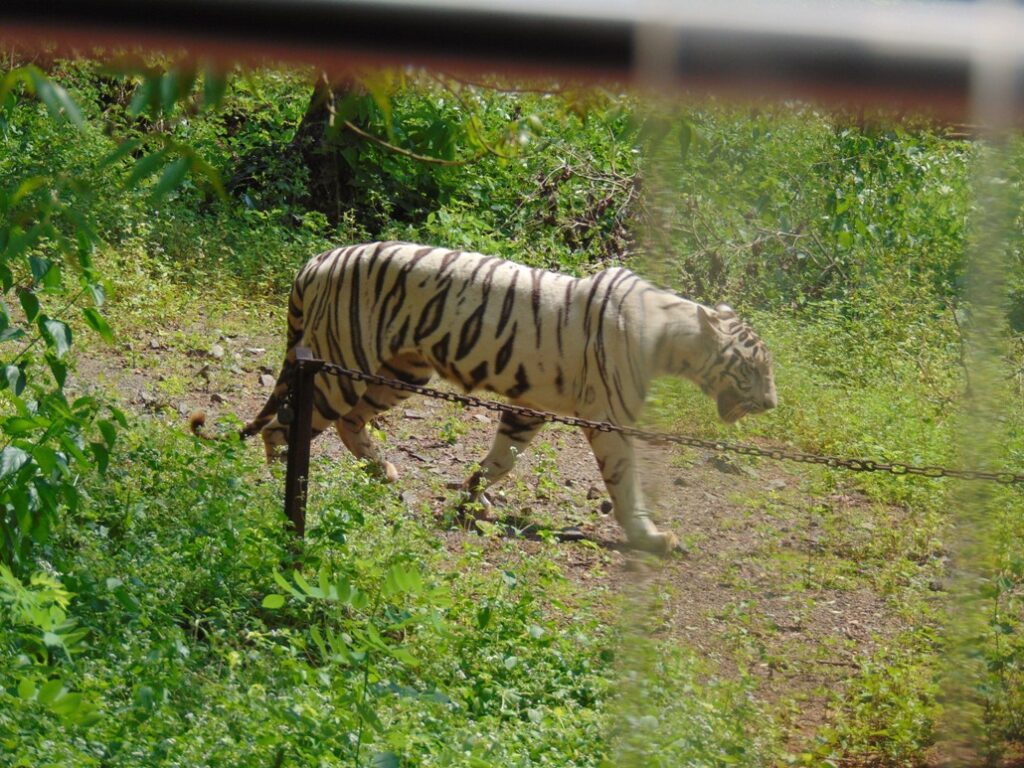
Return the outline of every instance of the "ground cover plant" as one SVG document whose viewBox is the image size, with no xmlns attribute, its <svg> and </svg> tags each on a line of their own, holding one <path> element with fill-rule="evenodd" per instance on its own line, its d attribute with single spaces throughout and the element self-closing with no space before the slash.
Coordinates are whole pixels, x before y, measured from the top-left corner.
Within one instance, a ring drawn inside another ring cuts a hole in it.
<svg viewBox="0 0 1024 768">
<path fill-rule="evenodd" d="M 185 434 L 183 414 L 201 405 L 225 420 L 252 415 L 281 356 L 286 285 L 307 256 L 337 243 L 389 237 L 469 248 L 579 274 L 623 263 L 701 302 L 727 301 L 751 321 L 775 356 L 780 404 L 775 414 L 726 429 L 690 385 L 663 381 L 646 415 L 651 424 L 684 432 L 891 461 L 956 464 L 972 457 L 962 443 L 986 403 L 987 468 L 1021 470 L 1021 223 L 1013 219 L 1001 244 L 1004 285 L 993 299 L 997 379 L 985 380 L 971 340 L 981 307 L 964 272 L 977 205 L 970 179 L 984 148 L 927 123 L 855 119 L 802 105 L 649 104 L 619 93 L 540 82 L 525 88 L 416 71 L 366 73 L 338 82 L 301 70 L 194 71 L 173 62 L 15 61 L 0 74 L 0 400 L 0 533 L 0 763 L 15 765 L 210 765 L 481 766 L 938 765 L 958 754 L 966 763 L 1012 765 L 1024 740 L 1024 505 L 1017 487 L 971 490 L 959 485 L 731 458 L 689 450 L 645 449 L 659 515 L 684 538 L 689 552 L 661 563 L 594 543 L 617 533 L 600 511 L 601 492 L 592 460 L 575 432 L 551 428 L 504 492 L 499 509 L 591 532 L 591 544 L 508 538 L 496 527 L 452 529 L 450 478 L 481 457 L 492 426 L 486 415 L 415 400 L 384 429 L 408 473 L 399 487 L 382 486 L 333 445 L 317 446 L 308 541 L 299 548 L 282 525 L 280 469 L 263 467 L 260 448 L 235 442 L 202 445 Z M 999 183 L 1018 212 L 1024 146 L 1010 144 Z"/>
</svg>

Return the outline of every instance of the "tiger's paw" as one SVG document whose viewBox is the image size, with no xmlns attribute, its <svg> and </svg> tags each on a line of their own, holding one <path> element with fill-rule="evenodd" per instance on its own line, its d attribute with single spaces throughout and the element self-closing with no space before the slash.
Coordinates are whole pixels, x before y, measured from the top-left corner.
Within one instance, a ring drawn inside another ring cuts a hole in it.
<svg viewBox="0 0 1024 768">
<path fill-rule="evenodd" d="M 400 475 L 396 467 L 391 462 L 384 460 L 378 461 L 367 461 L 365 466 L 368 472 L 373 476 L 387 483 L 393 483 L 399 479 Z"/>
<path fill-rule="evenodd" d="M 675 553 L 685 553 L 685 549 L 676 535 L 670 532 L 662 534 L 664 538 L 662 551 L 657 554 L 663 557 L 667 557 Z"/>
<path fill-rule="evenodd" d="M 659 556 L 664 558 L 676 552 L 682 552 L 683 549 L 677 536 L 670 532 L 657 532 L 646 535 L 643 539 L 630 541 L 631 546 L 636 548 Z"/>
</svg>

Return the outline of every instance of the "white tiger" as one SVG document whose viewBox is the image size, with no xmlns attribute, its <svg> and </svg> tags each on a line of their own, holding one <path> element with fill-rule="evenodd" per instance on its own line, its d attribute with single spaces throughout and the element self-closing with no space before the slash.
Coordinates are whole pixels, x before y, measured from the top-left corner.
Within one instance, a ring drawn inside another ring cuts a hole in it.
<svg viewBox="0 0 1024 768">
<path fill-rule="evenodd" d="M 269 460 L 287 440 L 288 428 L 275 417 L 287 394 L 296 345 L 309 347 L 314 355 L 335 364 L 423 385 L 436 373 L 467 390 L 486 389 L 527 407 L 622 425 L 632 425 L 643 407 L 651 379 L 662 374 L 687 377 L 717 401 L 718 414 L 727 423 L 777 405 L 770 355 L 758 337 L 723 303 L 712 309 L 657 288 L 625 268 L 611 268 L 586 278 L 576 278 L 479 254 L 398 242 L 381 242 L 346 247 L 316 255 L 299 272 L 290 295 L 287 354 L 277 385 L 260 414 L 241 431 L 243 437 L 262 432 Z M 409 393 L 320 373 L 315 380 L 313 428 L 316 435 L 333 425 L 354 456 L 371 461 L 390 481 L 398 478 L 396 467 L 382 457 L 365 427 L 372 418 L 408 397 Z M 678 544 L 673 534 L 660 532 L 649 516 L 636 477 L 634 450 L 629 438 L 618 433 L 585 430 L 620 522 L 632 546 L 664 554 Z M 503 413 L 492 448 L 464 487 L 473 499 L 511 470 L 516 456 L 537 434 L 543 421 Z M 193 417 L 193 430 L 199 433 L 202 416 Z"/>
</svg>

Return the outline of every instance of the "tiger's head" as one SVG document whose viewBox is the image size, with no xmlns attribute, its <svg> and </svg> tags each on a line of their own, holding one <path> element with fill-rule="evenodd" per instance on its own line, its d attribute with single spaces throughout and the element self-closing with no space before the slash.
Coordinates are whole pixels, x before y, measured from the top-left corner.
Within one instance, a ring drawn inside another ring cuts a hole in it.
<svg viewBox="0 0 1024 768">
<path fill-rule="evenodd" d="M 727 423 L 732 423 L 747 415 L 759 413 L 772 409 L 778 404 L 770 355 L 765 345 L 727 304 L 718 304 L 712 311 L 698 305 L 697 310 L 702 340 L 709 356 L 701 370 L 699 384 L 705 393 L 716 399 L 719 417 Z"/>
</svg>

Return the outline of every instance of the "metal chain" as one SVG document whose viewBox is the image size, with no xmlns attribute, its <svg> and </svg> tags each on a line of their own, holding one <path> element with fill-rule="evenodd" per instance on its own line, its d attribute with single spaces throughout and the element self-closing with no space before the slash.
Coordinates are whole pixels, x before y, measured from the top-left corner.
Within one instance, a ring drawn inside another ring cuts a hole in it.
<svg viewBox="0 0 1024 768">
<path fill-rule="evenodd" d="M 888 463 L 869 459 L 837 457 L 776 448 L 763 448 L 753 445 L 658 432 L 570 416 L 564 416 L 527 407 L 487 400 L 471 395 L 440 391 L 429 387 L 347 368 L 331 363 L 323 363 L 323 372 L 346 377 L 352 380 L 381 385 L 395 389 L 468 406 L 480 407 L 493 412 L 505 413 L 602 432 L 615 432 L 657 444 L 667 443 L 721 452 L 817 465 L 859 472 L 885 472 L 895 475 L 906 475 L 933 478 L 949 477 L 970 480 L 986 480 L 1008 485 L 1024 483 L 1024 475 L 1006 471 L 998 472 L 950 468 L 929 465 L 919 466 L 896 462 Z"/>
</svg>

